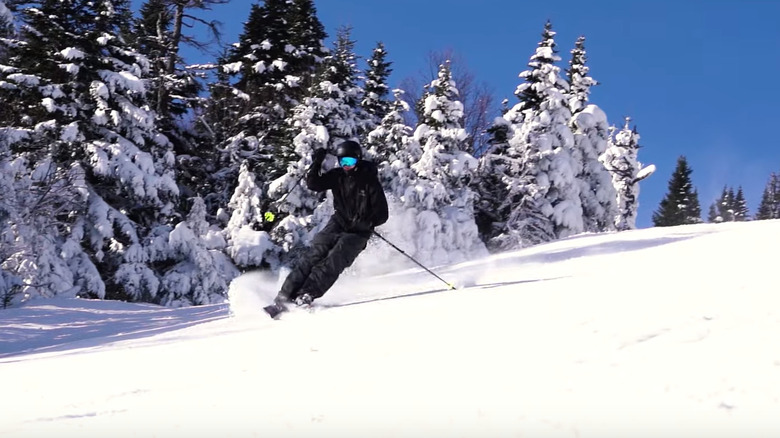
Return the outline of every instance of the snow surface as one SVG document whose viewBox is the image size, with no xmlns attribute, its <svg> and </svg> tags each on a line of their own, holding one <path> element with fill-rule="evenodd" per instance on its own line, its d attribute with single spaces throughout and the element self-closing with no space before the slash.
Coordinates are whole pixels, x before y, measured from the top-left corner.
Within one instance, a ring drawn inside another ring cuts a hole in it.
<svg viewBox="0 0 780 438">
<path fill-rule="evenodd" d="M 0 311 L 0 436 L 7 437 L 309 437 L 695 437 L 780 437 L 780 301 L 776 277 L 776 251 L 780 243 L 780 220 L 637 230 L 604 235 L 584 235 L 435 270 L 462 288 L 447 292 L 441 283 L 408 262 L 389 275 L 371 278 L 343 277 L 321 301 L 325 307 L 312 314 L 296 311 L 275 322 L 258 310 L 277 291 L 278 279 L 257 273 L 244 274 L 231 283 L 231 303 L 173 309 L 146 304 L 60 299 L 32 301 L 23 307 Z"/>
</svg>

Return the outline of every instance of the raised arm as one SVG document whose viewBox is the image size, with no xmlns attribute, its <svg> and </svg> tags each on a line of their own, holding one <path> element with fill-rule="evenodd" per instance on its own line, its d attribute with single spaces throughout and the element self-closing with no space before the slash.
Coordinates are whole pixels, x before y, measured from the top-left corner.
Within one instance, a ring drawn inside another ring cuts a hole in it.
<svg viewBox="0 0 780 438">
<path fill-rule="evenodd" d="M 331 189 L 335 186 L 335 175 L 332 171 L 321 174 L 321 167 L 327 152 L 325 149 L 321 148 L 314 151 L 312 155 L 312 163 L 306 177 L 307 186 L 310 190 L 319 192 Z"/>
</svg>

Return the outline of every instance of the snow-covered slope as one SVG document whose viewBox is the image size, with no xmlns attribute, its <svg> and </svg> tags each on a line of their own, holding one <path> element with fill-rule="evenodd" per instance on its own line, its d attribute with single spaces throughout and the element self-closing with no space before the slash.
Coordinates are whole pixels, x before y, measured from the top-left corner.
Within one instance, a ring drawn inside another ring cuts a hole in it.
<svg viewBox="0 0 780 438">
<path fill-rule="evenodd" d="M 343 277 L 322 302 L 330 307 L 312 314 L 296 312 L 274 322 L 259 313 L 259 305 L 276 292 L 275 280 L 251 273 L 236 279 L 231 287 L 231 304 L 184 309 L 80 300 L 42 301 L 0 312 L 0 437 L 309 437 L 611 437 L 702 436 L 715 437 L 780 436 L 780 300 L 775 253 L 780 246 L 780 221 L 702 225 L 578 237 L 459 265 L 436 268 L 441 276 L 462 286 L 460 290 L 444 292 L 439 281 L 416 268 L 372 278 Z"/>
</svg>

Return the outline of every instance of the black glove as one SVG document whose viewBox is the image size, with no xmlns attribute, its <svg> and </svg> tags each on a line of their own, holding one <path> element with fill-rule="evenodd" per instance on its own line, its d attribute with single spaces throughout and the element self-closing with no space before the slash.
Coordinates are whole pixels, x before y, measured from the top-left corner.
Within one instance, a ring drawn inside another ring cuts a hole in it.
<svg viewBox="0 0 780 438">
<path fill-rule="evenodd" d="M 327 154 L 327 150 L 323 148 L 318 148 L 313 152 L 312 157 L 312 164 L 317 166 L 321 165 L 325 158 Z"/>
</svg>

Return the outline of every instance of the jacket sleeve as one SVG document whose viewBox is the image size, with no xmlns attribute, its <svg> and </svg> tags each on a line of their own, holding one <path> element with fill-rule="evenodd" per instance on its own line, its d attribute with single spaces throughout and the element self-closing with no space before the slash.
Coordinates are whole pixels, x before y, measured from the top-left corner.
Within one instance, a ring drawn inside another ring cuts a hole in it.
<svg viewBox="0 0 780 438">
<path fill-rule="evenodd" d="M 311 191 L 320 192 L 334 188 L 336 184 L 337 176 L 335 172 L 338 169 L 333 169 L 321 175 L 321 166 L 312 166 L 308 172 L 306 178 L 307 186 Z"/>
<path fill-rule="evenodd" d="M 372 176 L 372 180 L 369 188 L 369 192 L 372 209 L 372 226 L 376 227 L 385 223 L 389 218 L 388 206 L 385 194 L 377 175 L 375 172 Z"/>
</svg>

